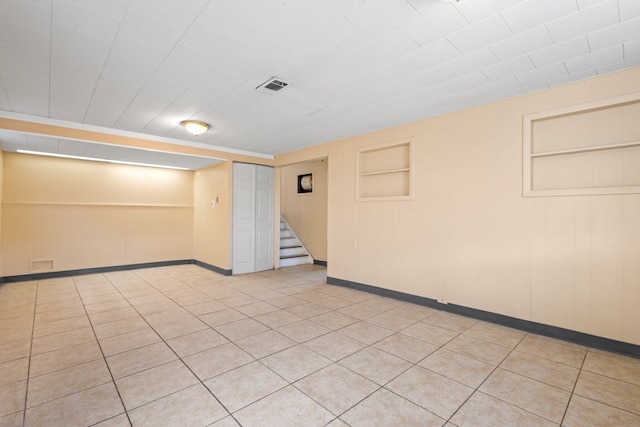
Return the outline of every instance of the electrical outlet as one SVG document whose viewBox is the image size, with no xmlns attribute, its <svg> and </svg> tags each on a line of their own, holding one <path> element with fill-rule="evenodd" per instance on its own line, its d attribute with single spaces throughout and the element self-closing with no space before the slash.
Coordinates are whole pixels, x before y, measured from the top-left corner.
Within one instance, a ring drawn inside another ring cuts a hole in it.
<svg viewBox="0 0 640 427">
<path fill-rule="evenodd" d="M 445 298 L 441 297 L 439 297 L 438 299 L 437 297 L 437 302 L 443 304 L 448 304 L 448 303 Z"/>
</svg>

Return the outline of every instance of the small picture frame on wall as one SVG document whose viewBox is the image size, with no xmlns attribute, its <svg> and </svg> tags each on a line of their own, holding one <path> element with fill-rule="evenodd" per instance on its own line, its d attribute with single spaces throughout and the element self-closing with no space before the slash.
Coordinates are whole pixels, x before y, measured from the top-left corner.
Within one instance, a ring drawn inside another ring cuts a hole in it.
<svg viewBox="0 0 640 427">
<path fill-rule="evenodd" d="M 313 194 L 313 173 L 298 175 L 297 186 L 297 194 Z"/>
</svg>

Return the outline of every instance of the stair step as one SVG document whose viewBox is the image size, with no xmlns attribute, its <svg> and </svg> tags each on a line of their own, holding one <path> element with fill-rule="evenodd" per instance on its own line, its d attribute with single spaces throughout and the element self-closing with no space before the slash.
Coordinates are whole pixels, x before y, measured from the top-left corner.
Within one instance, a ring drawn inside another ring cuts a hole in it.
<svg viewBox="0 0 640 427">
<path fill-rule="evenodd" d="M 281 250 L 284 249 L 288 249 L 301 248 L 304 246 L 300 245 L 292 245 L 282 246 L 281 244 L 280 248 Z"/>
<path fill-rule="evenodd" d="M 280 256 L 280 259 L 284 259 L 299 258 L 307 257 L 310 255 L 304 254 L 297 254 L 295 255 L 288 255 Z"/>
</svg>

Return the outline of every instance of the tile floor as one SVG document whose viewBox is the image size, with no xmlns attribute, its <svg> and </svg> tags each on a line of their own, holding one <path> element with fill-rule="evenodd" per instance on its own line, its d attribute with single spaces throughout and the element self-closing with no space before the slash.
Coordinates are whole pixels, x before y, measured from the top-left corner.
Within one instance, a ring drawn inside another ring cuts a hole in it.
<svg viewBox="0 0 640 427">
<path fill-rule="evenodd" d="M 361 292 L 325 284 L 326 269 L 310 265 L 229 278 L 192 265 L 185 265 L 0 285 L 0 425 L 5 426 L 287 426 L 597 426 L 640 426 L 640 361 Z"/>
</svg>

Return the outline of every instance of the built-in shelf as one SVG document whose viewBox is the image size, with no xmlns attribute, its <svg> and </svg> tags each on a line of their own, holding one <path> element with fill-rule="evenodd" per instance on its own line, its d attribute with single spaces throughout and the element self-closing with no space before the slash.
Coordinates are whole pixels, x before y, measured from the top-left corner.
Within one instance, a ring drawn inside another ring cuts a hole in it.
<svg viewBox="0 0 640 427">
<path fill-rule="evenodd" d="M 556 196 L 612 194 L 640 194 L 640 108 L 640 93 L 525 116 L 523 122 L 523 196 Z"/>
<path fill-rule="evenodd" d="M 360 201 L 403 200 L 410 200 L 412 196 L 413 179 L 412 174 L 412 140 L 402 140 L 378 145 L 359 148 L 356 152 L 356 200 Z"/>
</svg>

